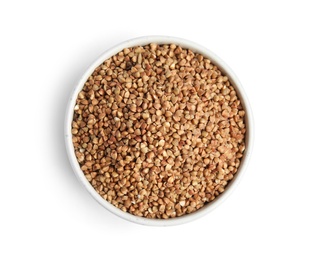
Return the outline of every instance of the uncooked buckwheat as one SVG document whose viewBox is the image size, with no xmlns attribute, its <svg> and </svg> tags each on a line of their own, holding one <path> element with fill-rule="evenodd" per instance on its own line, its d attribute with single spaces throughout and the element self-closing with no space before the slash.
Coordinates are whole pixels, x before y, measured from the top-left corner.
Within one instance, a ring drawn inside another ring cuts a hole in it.
<svg viewBox="0 0 311 260">
<path fill-rule="evenodd" d="M 166 219 L 181 216 L 199 209 L 222 193 L 239 168 L 245 146 L 245 113 L 235 90 L 226 76 L 206 57 L 175 45 L 151 45 L 127 48 L 107 60 L 93 72 L 78 95 L 74 111 L 72 126 L 72 139 L 77 159 L 87 179 L 98 193 L 106 200 L 122 210 L 138 216 Z"/>
</svg>

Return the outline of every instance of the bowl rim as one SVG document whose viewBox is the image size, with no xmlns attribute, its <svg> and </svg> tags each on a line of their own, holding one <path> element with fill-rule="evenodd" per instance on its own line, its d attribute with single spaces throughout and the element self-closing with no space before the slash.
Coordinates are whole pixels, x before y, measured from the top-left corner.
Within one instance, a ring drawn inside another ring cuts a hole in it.
<svg viewBox="0 0 311 260">
<path fill-rule="evenodd" d="M 250 159 L 250 156 L 253 148 L 254 130 L 253 114 L 248 99 L 240 81 L 232 70 L 224 61 L 211 51 L 204 47 L 194 42 L 182 38 L 167 36 L 152 35 L 135 38 L 122 42 L 105 51 L 89 66 L 75 86 L 70 96 L 67 106 L 65 115 L 64 134 L 67 153 L 70 163 L 76 176 L 81 183 L 96 201 L 101 205 L 114 214 L 126 220 L 139 224 L 151 226 L 169 226 L 183 224 L 197 219 L 209 213 L 223 202 L 232 192 L 237 186 L 245 172 Z M 219 69 L 225 73 L 234 87 L 240 99 L 246 114 L 246 148 L 239 168 L 233 179 L 228 185 L 223 193 L 214 200 L 195 212 L 178 217 L 167 219 L 151 219 L 130 214 L 119 209 L 101 197 L 95 190 L 86 178 L 80 167 L 76 158 L 72 141 L 71 127 L 76 99 L 78 94 L 83 87 L 88 78 L 99 65 L 125 48 L 150 44 L 150 43 L 163 44 L 175 44 L 201 54 L 210 59 L 212 63 L 219 67 Z"/>
</svg>

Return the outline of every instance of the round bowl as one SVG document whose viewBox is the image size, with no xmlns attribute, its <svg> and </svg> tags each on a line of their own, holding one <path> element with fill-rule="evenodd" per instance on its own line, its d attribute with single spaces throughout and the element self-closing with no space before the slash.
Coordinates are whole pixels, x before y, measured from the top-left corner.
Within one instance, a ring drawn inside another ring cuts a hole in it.
<svg viewBox="0 0 311 260">
<path fill-rule="evenodd" d="M 68 157 L 76 176 L 87 190 L 98 203 L 114 214 L 124 219 L 138 224 L 154 226 L 168 226 L 181 224 L 189 222 L 199 218 L 209 213 L 223 202 L 231 193 L 235 189 L 246 170 L 247 165 L 249 161 L 253 145 L 253 130 L 254 126 L 251 108 L 243 87 L 237 77 L 227 64 L 211 51 L 200 45 L 185 39 L 167 36 L 146 36 L 129 40 L 121 43 L 113 47 L 106 51 L 95 60 L 89 67 L 76 85 L 70 97 L 67 108 L 65 122 L 65 140 Z M 246 125 L 246 138 L 245 142 L 246 146 L 242 160 L 238 170 L 234 177 L 226 187 L 224 192 L 211 202 L 207 204 L 200 209 L 192 213 L 169 219 L 150 219 L 133 215 L 123 211 L 114 206 L 100 196 L 95 190 L 86 178 L 80 167 L 75 155 L 74 148 L 72 140 L 71 127 L 73 116 L 74 108 L 78 94 L 81 90 L 89 77 L 97 67 L 105 61 L 125 48 L 150 44 L 150 43 L 165 44 L 175 44 L 201 54 L 209 59 L 228 77 L 235 89 L 240 99 L 246 113 L 245 117 Z"/>
</svg>

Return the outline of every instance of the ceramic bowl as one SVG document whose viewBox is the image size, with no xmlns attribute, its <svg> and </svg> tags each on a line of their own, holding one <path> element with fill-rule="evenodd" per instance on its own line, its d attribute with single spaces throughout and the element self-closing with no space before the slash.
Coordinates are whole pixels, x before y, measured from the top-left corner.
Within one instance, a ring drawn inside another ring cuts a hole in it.
<svg viewBox="0 0 311 260">
<path fill-rule="evenodd" d="M 98 203 L 114 214 L 126 220 L 140 224 L 154 226 L 168 226 L 186 223 L 197 219 L 209 213 L 223 202 L 237 186 L 245 172 L 251 154 L 253 143 L 253 127 L 254 129 L 252 114 L 250 105 L 244 90 L 240 82 L 237 77 L 228 65 L 221 59 L 211 51 L 200 45 L 191 41 L 179 38 L 167 36 L 146 36 L 129 40 L 121 43 L 109 49 L 99 56 L 89 67 L 75 86 L 68 103 L 65 122 L 65 139 L 66 147 L 69 159 L 75 174 L 85 188 Z M 74 108 L 78 94 L 81 90 L 89 77 L 97 67 L 105 61 L 125 48 L 150 44 L 150 43 L 165 44 L 174 44 L 191 50 L 196 53 L 199 53 L 208 58 L 227 76 L 236 90 L 246 113 L 246 147 L 243 158 L 239 167 L 238 171 L 235 176 L 226 187 L 224 192 L 214 200 L 195 212 L 178 217 L 167 219 L 150 219 L 133 215 L 122 211 L 111 204 L 100 196 L 95 190 L 86 178 L 80 167 L 75 155 L 72 140 L 71 127 L 73 116 Z"/>
</svg>

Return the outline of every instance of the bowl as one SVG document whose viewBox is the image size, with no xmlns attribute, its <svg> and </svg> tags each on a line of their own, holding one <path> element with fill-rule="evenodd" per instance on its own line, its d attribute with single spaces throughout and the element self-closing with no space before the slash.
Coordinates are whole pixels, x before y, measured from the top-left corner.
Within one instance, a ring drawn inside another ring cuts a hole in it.
<svg viewBox="0 0 311 260">
<path fill-rule="evenodd" d="M 114 214 L 126 220 L 139 224 L 153 226 L 171 226 L 186 223 L 197 219 L 209 213 L 223 202 L 237 186 L 246 170 L 250 157 L 253 145 L 253 130 L 254 126 L 251 108 L 248 99 L 242 86 L 237 77 L 228 65 L 212 52 L 201 45 L 185 39 L 167 36 L 146 36 L 128 40 L 117 45 L 104 52 L 92 63 L 78 82 L 70 96 L 67 108 L 65 122 L 65 140 L 68 157 L 75 174 L 85 188 L 98 203 Z M 194 52 L 199 53 L 208 58 L 229 78 L 239 97 L 246 113 L 245 120 L 247 130 L 245 143 L 246 147 L 241 163 L 237 172 L 233 178 L 226 187 L 224 192 L 218 196 L 214 200 L 195 212 L 178 217 L 167 219 L 152 219 L 136 216 L 121 210 L 111 204 L 100 196 L 95 190 L 86 178 L 80 167 L 75 155 L 74 148 L 72 140 L 71 127 L 75 105 L 78 94 L 82 89 L 86 81 L 96 68 L 105 61 L 125 48 L 150 44 L 150 43 L 165 44 L 174 44 L 191 50 Z"/>
</svg>

